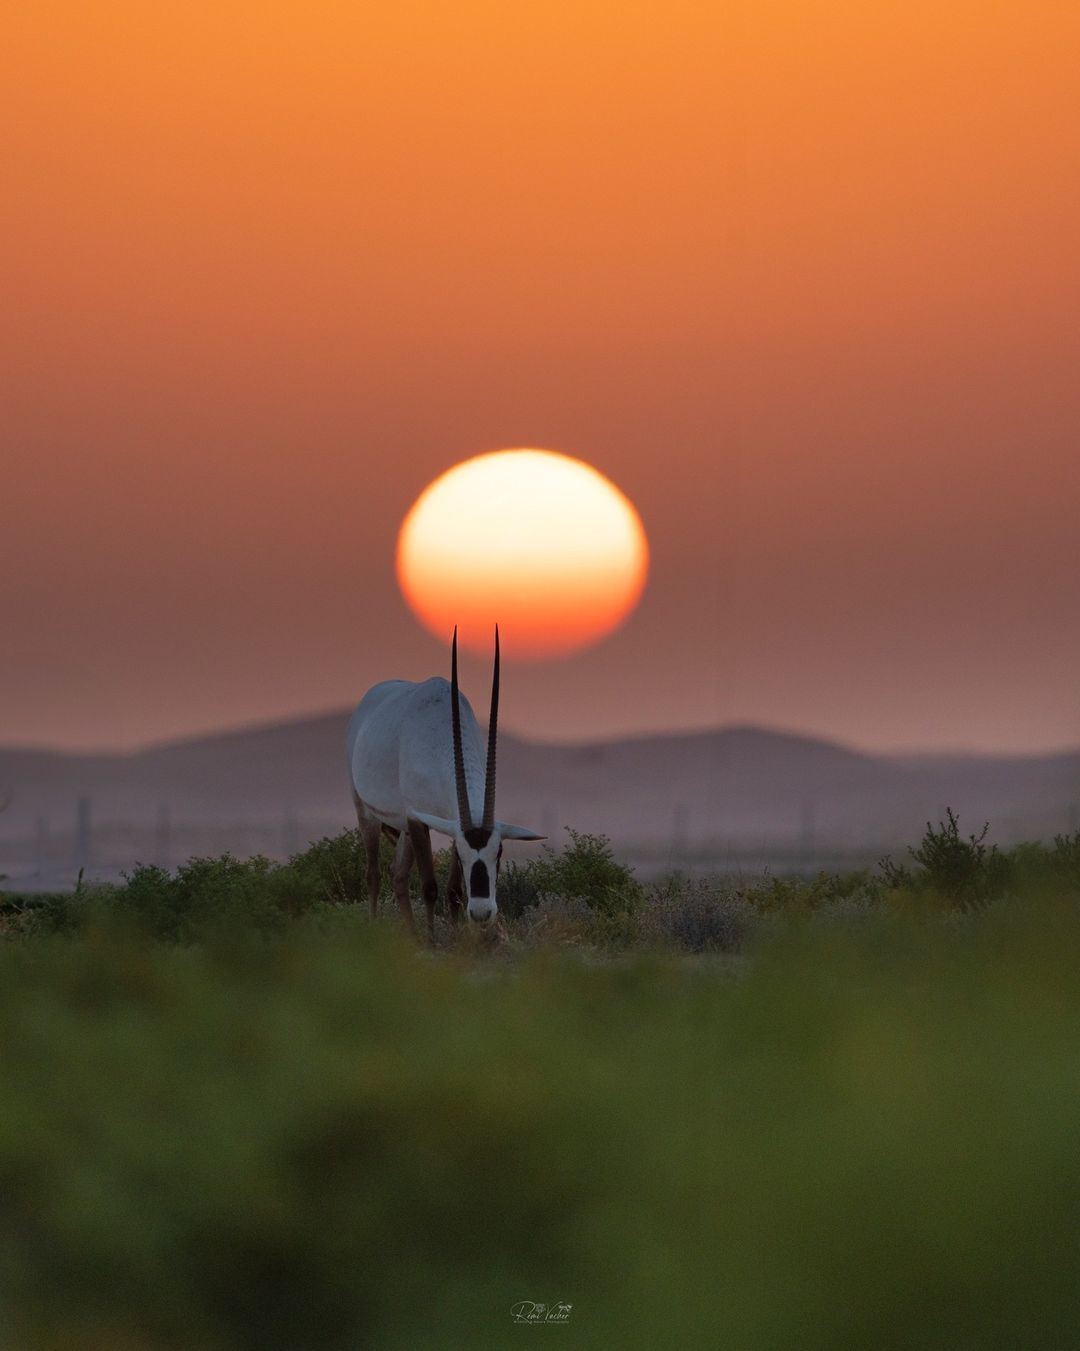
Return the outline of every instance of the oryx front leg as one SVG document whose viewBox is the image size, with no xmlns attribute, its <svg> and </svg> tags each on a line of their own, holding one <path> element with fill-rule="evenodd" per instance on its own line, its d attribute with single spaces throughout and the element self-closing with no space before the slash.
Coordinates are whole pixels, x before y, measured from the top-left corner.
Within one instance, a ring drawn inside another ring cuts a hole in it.
<svg viewBox="0 0 1080 1351">
<path fill-rule="evenodd" d="M 421 889 L 427 912 L 427 924 L 429 935 L 434 940 L 434 921 L 438 890 L 434 867 L 429 828 L 421 823 L 414 821 L 409 821 L 409 830 L 421 883 Z"/>
<path fill-rule="evenodd" d="M 400 832 L 394 854 L 391 873 L 394 893 L 405 923 L 411 932 L 416 933 L 409 895 L 409 880 L 414 860 L 414 847 L 408 829 Z"/>
</svg>

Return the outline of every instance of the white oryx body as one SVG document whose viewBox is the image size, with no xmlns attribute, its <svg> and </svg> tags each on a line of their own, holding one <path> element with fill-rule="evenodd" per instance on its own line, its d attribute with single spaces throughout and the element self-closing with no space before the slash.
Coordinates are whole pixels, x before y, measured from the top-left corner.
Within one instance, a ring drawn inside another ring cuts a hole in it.
<svg viewBox="0 0 1080 1351">
<path fill-rule="evenodd" d="M 419 867 L 429 926 L 432 932 L 437 891 L 430 841 L 430 829 L 451 837 L 454 847 L 447 889 L 452 921 L 457 921 L 464 900 L 469 918 L 484 922 L 497 914 L 496 885 L 503 839 L 536 840 L 544 836 L 494 819 L 495 775 L 499 679 L 499 648 L 497 630 L 487 757 L 474 711 L 457 687 L 456 630 L 453 644 L 451 682 L 437 676 L 420 683 L 396 680 L 381 682 L 367 692 L 350 721 L 347 736 L 347 755 L 354 802 L 368 857 L 367 877 L 371 914 L 376 916 L 379 887 L 379 840 L 384 831 L 397 840 L 392 872 L 395 895 L 407 923 L 413 924 L 407 884 L 414 860 Z"/>
<path fill-rule="evenodd" d="M 401 832 L 417 812 L 440 817 L 457 818 L 452 732 L 451 685 L 444 677 L 433 677 L 421 683 L 393 679 L 374 685 L 364 697 L 349 722 L 347 748 L 353 791 L 381 823 Z M 479 726 L 467 698 L 460 698 L 463 755 L 473 819 L 481 819 L 484 788 L 484 751 Z"/>
</svg>

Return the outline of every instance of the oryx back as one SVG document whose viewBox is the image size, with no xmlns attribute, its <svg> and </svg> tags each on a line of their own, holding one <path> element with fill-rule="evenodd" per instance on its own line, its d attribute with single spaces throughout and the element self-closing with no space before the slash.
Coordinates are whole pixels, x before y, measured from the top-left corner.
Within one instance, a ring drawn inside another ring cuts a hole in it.
<svg viewBox="0 0 1080 1351">
<path fill-rule="evenodd" d="M 353 792 L 378 819 L 397 830 L 404 830 L 408 816 L 416 811 L 444 817 L 456 817 L 456 797 L 451 726 L 451 685 L 445 678 L 435 677 L 420 683 L 397 680 L 378 683 L 363 697 L 348 726 L 347 751 Z M 478 816 L 482 808 L 484 785 L 484 751 L 479 729 L 468 699 L 460 698 L 463 752 L 470 803 Z"/>
</svg>

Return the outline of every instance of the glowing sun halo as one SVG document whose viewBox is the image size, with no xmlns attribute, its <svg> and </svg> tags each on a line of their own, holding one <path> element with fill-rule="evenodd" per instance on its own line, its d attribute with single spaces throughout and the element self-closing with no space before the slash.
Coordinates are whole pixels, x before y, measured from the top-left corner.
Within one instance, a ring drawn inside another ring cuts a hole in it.
<svg viewBox="0 0 1080 1351">
<path fill-rule="evenodd" d="M 426 488 L 404 519 L 397 543 L 397 575 L 403 594 L 420 622 L 442 640 L 458 625 L 463 646 L 490 656 L 493 624 L 498 620 L 506 656 L 535 659 L 563 655 L 605 637 L 629 615 L 640 597 L 648 568 L 648 545 L 639 515 L 627 497 L 598 471 L 579 460 L 549 450 L 513 449 L 478 455 L 451 468 Z"/>
</svg>

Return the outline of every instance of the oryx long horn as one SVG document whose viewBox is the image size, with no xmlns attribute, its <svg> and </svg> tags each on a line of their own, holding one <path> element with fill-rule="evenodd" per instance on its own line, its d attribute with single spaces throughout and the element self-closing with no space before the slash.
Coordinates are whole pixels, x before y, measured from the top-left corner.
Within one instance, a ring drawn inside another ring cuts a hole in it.
<svg viewBox="0 0 1080 1351">
<path fill-rule="evenodd" d="M 451 682 L 452 710 L 453 751 L 460 826 L 463 833 L 469 831 L 472 827 L 471 814 L 464 765 L 461 733 L 457 654 L 457 628 L 455 625 L 452 647 L 452 678 Z"/>
<path fill-rule="evenodd" d="M 500 670 L 500 650 L 498 624 L 495 628 L 495 651 L 488 735 L 487 760 L 482 826 L 490 831 L 494 825 L 496 778 L 496 760 Z"/>
</svg>

